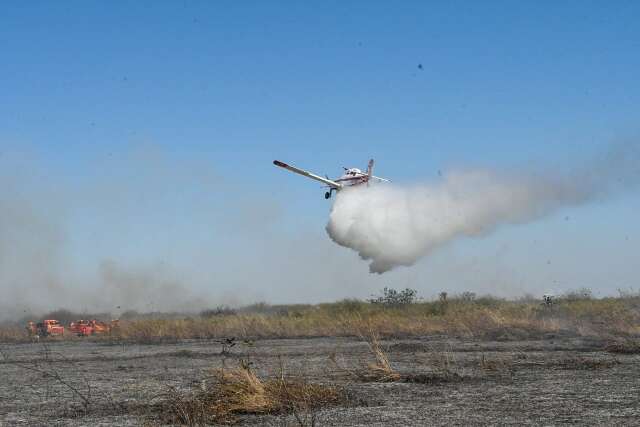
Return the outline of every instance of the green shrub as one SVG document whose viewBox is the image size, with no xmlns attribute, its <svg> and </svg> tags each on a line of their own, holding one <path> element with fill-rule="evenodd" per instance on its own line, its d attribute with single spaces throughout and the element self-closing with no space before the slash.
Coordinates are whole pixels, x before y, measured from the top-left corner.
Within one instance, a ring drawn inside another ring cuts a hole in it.
<svg viewBox="0 0 640 427">
<path fill-rule="evenodd" d="M 386 287 L 383 290 L 383 295 L 367 300 L 372 304 L 378 304 L 387 307 L 395 307 L 413 304 L 417 299 L 417 291 L 413 289 L 407 288 L 401 291 Z"/>
</svg>

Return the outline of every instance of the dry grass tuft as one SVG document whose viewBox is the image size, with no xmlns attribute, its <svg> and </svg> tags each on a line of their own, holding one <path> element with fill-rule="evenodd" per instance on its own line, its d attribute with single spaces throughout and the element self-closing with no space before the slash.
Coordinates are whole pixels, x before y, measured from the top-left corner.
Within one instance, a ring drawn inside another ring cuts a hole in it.
<svg viewBox="0 0 640 427">
<path fill-rule="evenodd" d="M 479 365 L 480 370 L 485 373 L 492 373 L 513 375 L 514 369 L 514 360 L 499 356 L 489 357 L 483 353 L 480 358 Z M 520 358 L 525 357 L 526 359 L 526 355 L 520 355 Z"/>
<path fill-rule="evenodd" d="M 341 367 L 337 362 L 335 355 L 330 358 L 338 368 L 342 368 L 344 370 L 357 380 L 368 382 L 399 382 L 429 384 L 436 384 L 462 381 L 464 378 L 460 370 L 456 368 L 454 358 L 452 352 L 443 352 L 433 353 L 429 361 L 431 372 L 427 373 L 400 373 L 393 368 L 386 353 L 381 346 L 378 332 L 377 332 L 370 323 L 365 329 L 360 329 L 359 335 L 367 344 L 371 353 L 374 357 L 376 361 L 368 363 L 364 369 L 349 370 Z"/>
<path fill-rule="evenodd" d="M 486 357 L 484 353 L 481 356 L 479 364 L 480 368 L 484 371 L 498 371 L 502 370 L 505 365 L 504 361 L 500 359 L 496 358 L 490 358 Z"/>
<path fill-rule="evenodd" d="M 401 375 L 392 368 L 387 355 L 383 350 L 380 345 L 378 333 L 369 327 L 366 335 L 360 335 L 366 342 L 370 350 L 375 358 L 375 362 L 370 363 L 367 365 L 367 369 L 359 373 L 360 379 L 365 381 L 380 382 L 392 382 L 400 380 Z"/>
<path fill-rule="evenodd" d="M 429 352 L 427 359 L 427 364 L 431 371 L 430 373 L 418 373 L 403 375 L 404 382 L 423 383 L 434 384 L 454 382 L 458 382 L 462 381 L 466 378 L 463 369 L 456 362 L 454 353 L 450 350 L 435 352 Z"/>
<path fill-rule="evenodd" d="M 605 348 L 607 352 L 619 354 L 640 354 L 640 341 L 628 339 L 620 340 L 609 343 Z"/>
<path fill-rule="evenodd" d="M 348 402 L 346 393 L 341 387 L 310 383 L 303 378 L 285 378 L 283 374 L 277 378 L 264 380 L 259 378 L 249 365 L 243 363 L 240 367 L 229 370 L 221 369 L 214 371 L 213 385 L 185 396 L 173 390 L 168 400 L 169 405 L 163 421 L 180 424 L 197 425 L 212 423 L 235 423 L 239 414 L 293 414 L 302 425 L 301 415 L 326 407 L 338 406 Z"/>
<path fill-rule="evenodd" d="M 437 357 L 433 357 L 429 364 L 431 368 L 432 372 L 426 373 L 401 373 L 395 370 L 391 365 L 388 356 L 380 344 L 377 333 L 370 330 L 367 336 L 360 335 L 366 342 L 372 354 L 375 358 L 375 362 L 368 363 L 365 368 L 350 369 L 340 365 L 335 354 L 331 354 L 329 358 L 337 368 L 345 372 L 353 379 L 357 381 L 372 382 L 398 382 L 428 384 L 437 384 L 463 381 L 464 378 L 460 370 L 455 367 L 455 363 L 451 352 L 437 353 Z"/>
</svg>

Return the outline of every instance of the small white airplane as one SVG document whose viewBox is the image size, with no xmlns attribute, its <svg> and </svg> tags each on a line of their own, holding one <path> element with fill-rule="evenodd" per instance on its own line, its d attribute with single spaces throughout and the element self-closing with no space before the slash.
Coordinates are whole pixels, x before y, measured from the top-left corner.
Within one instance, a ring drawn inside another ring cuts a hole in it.
<svg viewBox="0 0 640 427">
<path fill-rule="evenodd" d="M 372 175 L 373 170 L 374 160 L 370 159 L 368 164 L 367 171 L 363 172 L 357 168 L 343 168 L 345 171 L 341 177 L 334 180 L 329 179 L 327 176 L 323 177 L 293 166 L 287 164 L 278 160 L 274 160 L 273 164 L 298 174 L 324 183 L 329 190 L 325 194 L 325 199 L 329 199 L 334 191 L 339 191 L 345 187 L 349 187 L 358 185 L 367 184 L 372 180 L 385 182 L 389 182 L 389 180 Z"/>
</svg>

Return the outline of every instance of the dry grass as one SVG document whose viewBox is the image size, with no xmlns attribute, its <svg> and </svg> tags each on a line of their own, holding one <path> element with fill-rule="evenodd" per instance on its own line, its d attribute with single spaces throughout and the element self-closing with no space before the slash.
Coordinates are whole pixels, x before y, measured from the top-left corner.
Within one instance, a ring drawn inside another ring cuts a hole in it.
<svg viewBox="0 0 640 427">
<path fill-rule="evenodd" d="M 331 336 L 359 336 L 363 329 L 370 327 L 377 331 L 381 337 L 401 338 L 439 334 L 505 340 L 539 339 L 550 333 L 571 333 L 577 335 L 596 335 L 606 337 L 618 337 L 640 335 L 640 298 L 567 299 L 559 301 L 549 308 L 537 302 L 509 301 L 486 297 L 471 301 L 451 298 L 446 301 L 422 302 L 391 308 L 355 300 L 307 306 L 279 306 L 277 310 L 261 305 L 254 311 L 247 309 L 222 315 L 157 318 L 122 319 L 119 330 L 110 337 L 106 336 L 96 339 L 150 343 L 189 339 L 234 337 L 245 338 L 285 338 Z M 0 341 L 28 340 L 26 333 L 19 327 L 0 327 Z"/>
<path fill-rule="evenodd" d="M 121 339 L 150 342 L 171 339 L 196 338 L 216 338 L 232 336 L 247 338 L 313 337 L 324 336 L 360 336 L 364 328 L 371 328 L 377 331 L 381 337 L 407 337 L 440 334 L 505 340 L 538 339 L 549 333 L 570 332 L 579 335 L 599 335 L 622 336 L 640 333 L 640 309 L 618 299 L 563 302 L 550 309 L 543 308 L 539 303 L 521 303 L 497 300 L 473 302 L 461 302 L 449 301 L 444 312 L 438 302 L 413 304 L 407 307 L 390 309 L 370 304 L 353 302 L 348 305 L 341 303 L 312 306 L 287 313 L 282 311 L 274 314 L 248 313 L 204 319 L 152 319 L 123 322 L 120 333 Z"/>
<path fill-rule="evenodd" d="M 375 361 L 368 364 L 366 369 L 361 372 L 359 376 L 363 381 L 384 382 L 392 382 L 400 380 L 401 375 L 392 368 L 387 355 L 383 350 L 380 345 L 378 333 L 374 329 L 369 328 L 366 335 L 360 335 L 366 342 L 371 352 L 375 358 Z"/>
<path fill-rule="evenodd" d="M 360 338 L 366 342 L 374 361 L 366 363 L 364 367 L 350 369 L 340 366 L 335 355 L 330 358 L 338 368 L 347 373 L 354 379 L 358 381 L 383 383 L 390 382 L 399 382 L 432 384 L 463 381 L 463 375 L 456 365 L 453 353 L 448 351 L 430 353 L 430 357 L 426 362 L 430 371 L 426 373 L 419 373 L 413 372 L 403 373 L 396 370 L 392 365 L 389 357 L 381 345 L 379 335 L 369 324 L 366 329 L 359 332 Z"/>
<path fill-rule="evenodd" d="M 238 415 L 249 414 L 293 414 L 300 425 L 304 425 L 309 414 L 313 415 L 318 409 L 346 404 L 348 400 L 346 392 L 340 387 L 329 385 L 310 383 L 301 377 L 287 378 L 283 374 L 276 378 L 260 379 L 248 365 L 243 363 L 239 367 L 227 370 L 221 369 L 214 371 L 210 386 L 205 386 L 200 390 L 184 395 L 174 390 L 170 395 L 162 417 L 165 422 L 190 425 L 199 425 L 213 423 L 236 423 Z"/>
<path fill-rule="evenodd" d="M 24 342 L 28 342 L 32 340 L 24 327 L 12 326 L 5 326 L 0 328 L 0 342 L 11 342 L 15 343 Z"/>
<path fill-rule="evenodd" d="M 497 372 L 503 371 L 511 367 L 509 361 L 503 358 L 495 357 L 492 358 L 488 357 L 483 353 L 480 359 L 479 366 L 482 371 Z"/>
</svg>

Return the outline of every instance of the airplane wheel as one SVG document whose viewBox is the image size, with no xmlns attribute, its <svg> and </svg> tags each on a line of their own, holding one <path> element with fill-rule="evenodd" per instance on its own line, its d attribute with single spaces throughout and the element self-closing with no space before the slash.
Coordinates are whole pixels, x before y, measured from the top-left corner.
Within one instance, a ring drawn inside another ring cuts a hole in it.
<svg viewBox="0 0 640 427">
<path fill-rule="evenodd" d="M 331 197 L 331 193 L 330 192 L 326 192 L 325 195 L 325 199 L 329 199 Z"/>
</svg>

